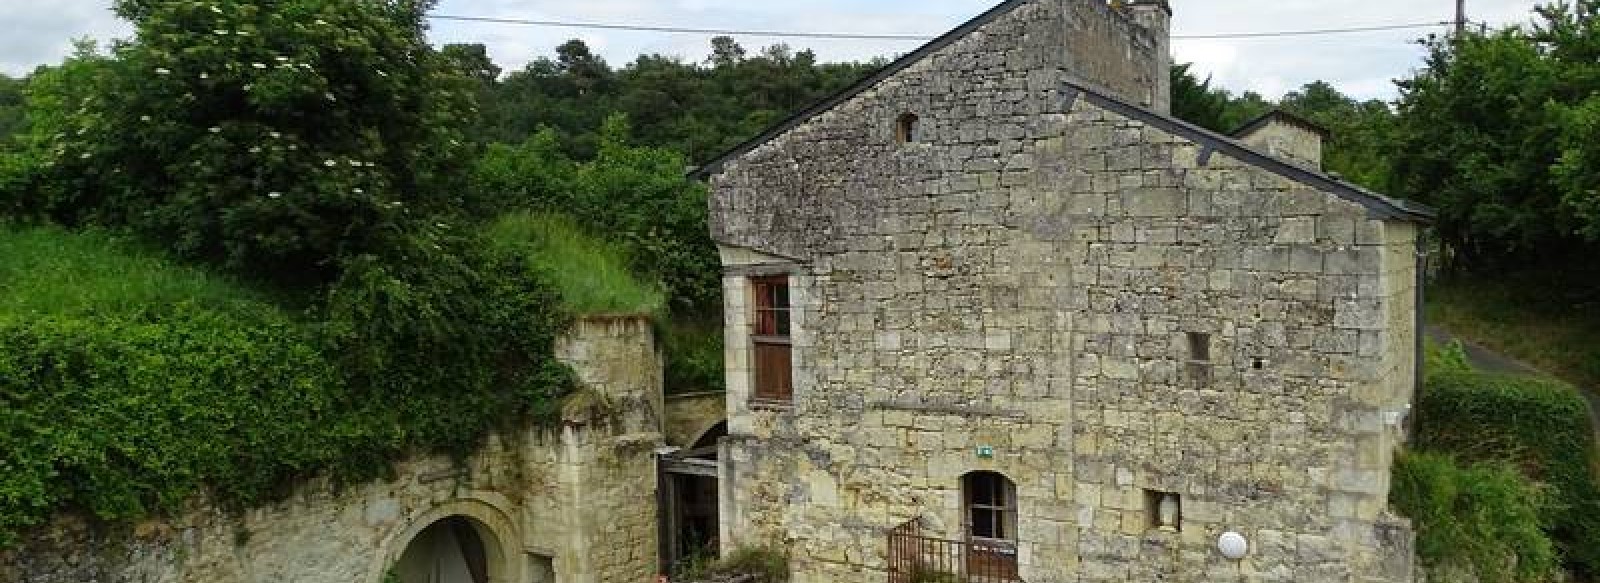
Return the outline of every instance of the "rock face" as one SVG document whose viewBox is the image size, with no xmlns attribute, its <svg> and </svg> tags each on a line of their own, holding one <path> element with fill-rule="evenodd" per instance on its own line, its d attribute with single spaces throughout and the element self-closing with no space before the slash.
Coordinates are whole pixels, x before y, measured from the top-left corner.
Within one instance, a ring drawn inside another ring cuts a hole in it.
<svg viewBox="0 0 1600 583">
<path fill-rule="evenodd" d="M 420 456 L 397 465 L 391 480 L 336 489 L 323 482 L 306 484 L 284 502 L 235 514 L 198 500 L 181 516 L 109 532 L 69 517 L 62 517 L 21 546 L 0 555 L 0 583 L 380 583 L 417 536 L 430 526 L 453 518 L 466 523 L 482 546 L 481 566 L 493 583 L 649 581 L 657 569 L 656 474 L 652 451 L 661 443 L 661 366 L 648 322 L 638 318 L 581 319 L 558 345 L 558 357 L 571 365 L 588 388 L 601 394 L 615 413 L 584 423 L 494 436 L 483 450 L 462 465 L 441 457 Z"/>
<path fill-rule="evenodd" d="M 1410 582 L 1411 527 L 1388 513 L 1389 468 L 1414 388 L 1416 235 L 1426 214 L 1153 112 L 1138 90 L 1140 34 L 1096 34 L 1130 25 L 1129 17 L 1095 0 L 1038 0 L 1010 3 L 951 41 L 914 56 L 876 83 L 706 168 L 713 230 L 725 263 L 729 434 L 723 443 L 723 546 L 785 544 L 797 583 L 889 581 L 889 530 L 914 520 L 938 538 L 960 539 L 979 515 L 962 485 L 977 472 L 1001 473 L 1014 487 L 1001 537 L 1015 545 L 1017 574 L 1029 583 L 1123 581 Z M 793 402 L 752 404 L 752 277 L 786 276 L 791 307 Z M 1231 530 L 1247 537 L 1249 554 L 1235 563 L 1217 551 L 1218 536 Z M 1175 494 L 1178 520 L 1163 529 L 1161 502 Z M 1078 66 L 1114 53 L 1128 66 Z M 914 114 L 914 141 L 896 126 Z"/>
</svg>

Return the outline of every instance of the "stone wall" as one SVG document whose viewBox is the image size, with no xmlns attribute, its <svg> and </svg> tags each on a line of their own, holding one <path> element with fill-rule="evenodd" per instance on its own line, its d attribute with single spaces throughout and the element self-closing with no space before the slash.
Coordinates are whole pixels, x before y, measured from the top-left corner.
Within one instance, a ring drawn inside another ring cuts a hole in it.
<svg viewBox="0 0 1600 583">
<path fill-rule="evenodd" d="M 1243 142 L 1263 152 L 1317 171 L 1322 168 L 1323 152 L 1323 136 L 1314 130 L 1295 124 L 1273 119 L 1238 137 Z"/>
<path fill-rule="evenodd" d="M 726 164 L 711 179 L 712 233 L 724 252 L 730 431 L 723 457 L 725 547 L 776 542 L 790 548 L 797 583 L 883 581 L 889 528 L 917 518 L 939 535 L 958 536 L 962 525 L 960 477 L 975 470 L 1000 471 L 1017 485 L 1021 574 L 1027 581 L 1406 581 L 1410 575 L 1410 527 L 1386 514 L 1388 463 L 1401 434 L 1394 418 L 1411 396 L 1414 227 L 1374 217 L 1365 206 L 1291 172 L 1118 113 L 1060 82 L 1080 71 L 1059 69 L 1061 3 L 1028 3 L 868 90 Z M 750 275 L 789 273 L 794 314 L 794 400 L 791 407 L 750 406 Z M 1150 492 L 1180 494 L 1184 519 L 1177 533 L 1150 524 Z M 1233 564 L 1214 551 L 1214 540 L 1225 530 L 1242 531 L 1254 544 L 1249 559 Z M 1204 383 L 1187 372 L 1189 333 L 1206 334 L 1211 354 Z M 894 119 L 906 111 L 917 113 L 926 138 L 904 145 L 893 139 Z M 1084 1 L 1065 5 L 1074 11 L 1104 8 Z"/>
<path fill-rule="evenodd" d="M 660 444 L 661 369 L 648 322 L 634 318 L 581 319 L 559 344 L 558 354 L 616 412 L 574 411 L 569 423 L 551 429 L 529 428 L 512 435 L 494 435 L 479 453 L 461 465 L 439 456 L 417 456 L 397 464 L 391 480 L 337 488 L 320 479 L 300 486 L 286 501 L 237 513 L 197 500 L 181 515 L 125 528 L 96 528 L 67 515 L 36 531 L 21 546 L 0 554 L 0 583 L 378 583 L 412 538 L 432 523 L 454 516 L 467 517 L 486 544 L 491 578 L 496 583 L 550 582 L 589 583 L 648 580 L 656 570 L 656 521 L 654 448 Z"/>
<path fill-rule="evenodd" d="M 670 395 L 666 397 L 664 437 L 668 445 L 686 448 L 691 447 L 718 424 L 726 421 L 726 393 L 721 391 Z"/>
</svg>

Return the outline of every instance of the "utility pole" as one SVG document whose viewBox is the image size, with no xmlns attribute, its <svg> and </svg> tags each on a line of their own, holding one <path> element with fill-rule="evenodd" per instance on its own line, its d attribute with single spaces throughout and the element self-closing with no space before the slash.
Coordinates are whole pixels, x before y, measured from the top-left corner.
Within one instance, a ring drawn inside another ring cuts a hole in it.
<svg viewBox="0 0 1600 583">
<path fill-rule="evenodd" d="M 1456 0 L 1456 8 L 1455 29 L 1457 38 L 1464 35 L 1467 23 L 1466 10 L 1466 0 Z"/>
</svg>

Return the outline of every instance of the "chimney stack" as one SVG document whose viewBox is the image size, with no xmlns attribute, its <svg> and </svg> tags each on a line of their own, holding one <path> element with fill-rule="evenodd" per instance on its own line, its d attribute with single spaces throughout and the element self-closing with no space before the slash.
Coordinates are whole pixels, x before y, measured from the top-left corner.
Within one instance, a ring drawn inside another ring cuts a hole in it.
<svg viewBox="0 0 1600 583">
<path fill-rule="evenodd" d="M 1171 70 L 1172 65 L 1170 31 L 1172 11 L 1168 0 L 1129 0 L 1126 5 L 1134 20 L 1149 31 L 1156 42 L 1156 57 L 1151 65 L 1155 70 L 1151 71 L 1153 84 L 1151 97 L 1149 101 L 1151 109 L 1165 115 L 1171 115 Z"/>
</svg>

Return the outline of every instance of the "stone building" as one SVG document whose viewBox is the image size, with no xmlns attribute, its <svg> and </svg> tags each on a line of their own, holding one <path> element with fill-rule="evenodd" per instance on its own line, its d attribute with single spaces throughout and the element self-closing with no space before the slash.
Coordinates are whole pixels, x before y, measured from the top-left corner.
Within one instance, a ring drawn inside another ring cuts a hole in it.
<svg viewBox="0 0 1600 583">
<path fill-rule="evenodd" d="M 1387 509 L 1391 459 L 1401 442 L 1418 371 L 1418 233 L 1430 211 L 1363 190 L 1320 171 L 1320 129 L 1274 113 L 1230 138 L 1169 116 L 1168 6 L 1165 1 L 1010 0 L 700 169 L 711 188 L 711 229 L 725 268 L 729 434 L 720 444 L 720 539 L 723 549 L 765 544 L 787 549 L 797 583 L 905 582 L 930 579 L 928 571 L 964 571 L 972 581 L 1133 581 L 1392 582 L 1412 580 L 1411 528 Z"/>
</svg>

